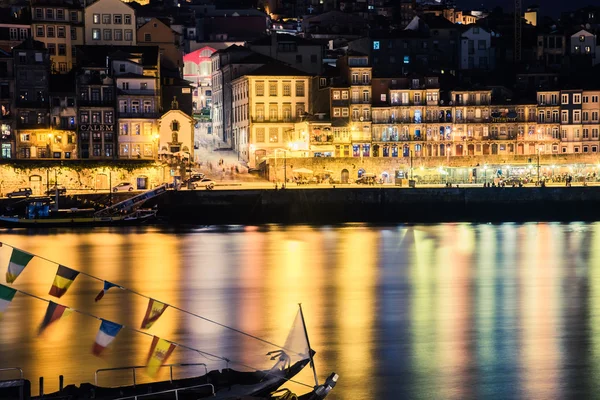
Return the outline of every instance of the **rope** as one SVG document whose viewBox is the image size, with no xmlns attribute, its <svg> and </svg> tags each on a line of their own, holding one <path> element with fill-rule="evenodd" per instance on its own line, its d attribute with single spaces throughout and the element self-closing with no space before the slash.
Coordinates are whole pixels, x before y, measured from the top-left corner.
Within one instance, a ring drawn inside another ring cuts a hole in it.
<svg viewBox="0 0 600 400">
<path fill-rule="evenodd" d="M 213 357 L 219 360 L 238 365 L 251 369 L 260 371 L 260 369 L 241 362 L 222 357 L 203 351 L 172 341 L 166 339 L 162 339 L 169 343 L 187 350 L 193 351 L 203 356 Z M 113 322 L 84 311 L 62 305 L 62 306 L 76 313 L 102 321 Z M 261 371 L 267 375 L 273 375 L 290 382 L 296 383 L 307 387 L 312 388 L 312 386 L 306 384 L 283 376 L 279 376 L 271 372 Z M 11 288 L 14 290 L 24 295 L 49 303 L 53 302 L 30 293 L 17 289 Z M 153 338 L 155 336 L 151 334 L 129 326 L 122 325 L 122 327 L 134 332 L 142 334 Z M 0 286 L 7 286 L 0 284 Z M 59 305 L 61 304 L 56 303 L 55 304 Z"/>
<path fill-rule="evenodd" d="M 276 391 L 271 393 L 270 395 L 274 397 L 271 398 L 278 400 L 298 400 L 298 397 L 288 389 L 284 388 L 285 389 L 280 389 Z"/>
<path fill-rule="evenodd" d="M 176 310 L 224 328 L 246 336 L 277 348 L 285 350 L 290 353 L 301 355 L 301 354 L 274 343 L 251 334 L 223 324 L 208 318 L 183 309 L 171 304 L 163 302 L 157 299 L 152 298 L 136 291 L 117 284 L 111 281 L 121 289 L 144 298 L 149 299 L 156 300 Z M 33 256 L 54 264 L 63 265 L 59 263 L 49 259 L 26 251 L 1 241 L 0 244 Z M 82 271 L 76 270 L 81 274 L 98 281 L 104 282 L 105 280 L 98 277 Z"/>
</svg>

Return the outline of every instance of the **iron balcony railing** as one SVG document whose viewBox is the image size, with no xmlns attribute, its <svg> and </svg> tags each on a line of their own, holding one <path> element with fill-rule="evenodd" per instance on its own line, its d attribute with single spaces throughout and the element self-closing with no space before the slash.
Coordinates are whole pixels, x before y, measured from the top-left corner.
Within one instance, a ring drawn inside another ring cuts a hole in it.
<svg viewBox="0 0 600 400">
<path fill-rule="evenodd" d="M 160 117 L 159 113 L 155 112 L 118 112 L 118 117 L 121 118 L 136 118 L 153 119 L 158 118 Z"/>
</svg>

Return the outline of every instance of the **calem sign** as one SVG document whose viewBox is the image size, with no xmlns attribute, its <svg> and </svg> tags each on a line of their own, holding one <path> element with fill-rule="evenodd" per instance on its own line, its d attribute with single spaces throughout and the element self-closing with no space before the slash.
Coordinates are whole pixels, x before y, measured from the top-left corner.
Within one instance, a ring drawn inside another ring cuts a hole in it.
<svg viewBox="0 0 600 400">
<path fill-rule="evenodd" d="M 84 124 L 80 125 L 80 131 L 113 131 L 114 129 L 114 124 Z"/>
</svg>

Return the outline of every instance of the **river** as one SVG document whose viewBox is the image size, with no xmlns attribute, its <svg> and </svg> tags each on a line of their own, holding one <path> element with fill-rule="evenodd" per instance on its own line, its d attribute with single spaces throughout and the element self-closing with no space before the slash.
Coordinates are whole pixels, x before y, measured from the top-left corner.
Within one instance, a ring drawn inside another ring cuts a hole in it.
<svg viewBox="0 0 600 400">
<path fill-rule="evenodd" d="M 600 223 L 501 224 L 451 224 L 377 227 L 359 224 L 336 226 L 237 226 L 176 230 L 154 227 L 93 230 L 3 231 L 0 236 L 3 242 L 257 336 L 282 345 L 295 316 L 298 303 L 302 303 L 320 382 L 333 370 L 340 375 L 339 384 L 329 398 L 355 400 L 384 399 L 428 399 L 595 398 L 600 367 Z M 93 382 L 95 369 L 144 364 L 152 338 L 124 328 L 100 359 L 90 353 L 100 322 L 75 312 L 52 324 L 40 337 L 36 332 L 46 310 L 45 302 L 17 293 L 0 323 L 0 367 L 21 366 L 37 395 L 39 376 L 45 376 L 45 393 L 56 390 L 60 373 L 67 383 Z M 271 363 L 264 354 L 273 347 L 169 307 L 148 333 L 262 369 Z M 58 303 L 139 329 L 149 300 L 126 291 L 112 289 L 98 302 L 93 301 L 103 284 L 81 274 Z M 46 298 L 58 265 L 35 257 L 16 281 L 13 287 Z M 211 368 L 225 368 L 225 362 L 204 358 L 195 352 L 178 346 L 168 362 L 204 362 Z M 127 373 L 100 374 L 100 385 L 127 384 Z M 3 278 L 11 250 L 7 244 L 0 248 L 0 273 Z M 295 380 L 311 385 L 315 379 L 308 367 Z M 193 367 L 174 370 L 176 378 L 200 372 Z M 301 394 L 303 386 L 291 382 L 288 387 Z M 140 369 L 137 381 L 147 379 Z M 167 370 L 159 376 L 168 379 Z"/>
</svg>

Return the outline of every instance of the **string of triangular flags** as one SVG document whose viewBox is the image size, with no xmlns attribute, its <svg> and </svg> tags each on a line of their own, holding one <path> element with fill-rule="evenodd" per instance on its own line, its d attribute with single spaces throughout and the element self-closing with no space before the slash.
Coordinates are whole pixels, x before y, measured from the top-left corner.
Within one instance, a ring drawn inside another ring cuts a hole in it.
<svg viewBox="0 0 600 400">
<path fill-rule="evenodd" d="M 10 247 L 12 251 L 6 276 L 6 282 L 12 284 L 23 271 L 30 261 L 35 257 L 41 259 L 50 263 L 58 265 L 58 270 L 51 288 L 49 294 L 58 298 L 65 294 L 69 288 L 80 274 L 99 281 L 103 282 L 103 287 L 94 300 L 99 302 L 111 288 L 118 288 L 149 300 L 144 319 L 141 324 L 141 329 L 149 329 L 162 315 L 168 307 L 227 329 L 289 352 L 294 352 L 282 346 L 248 333 L 178 307 L 164 302 L 159 301 L 136 291 L 87 273 L 69 268 L 47 258 L 29 253 L 8 244 L 4 243 L 6 246 Z M 4 244 L 1 242 L 0 241 L 0 248 Z"/>
<path fill-rule="evenodd" d="M 24 291 L 0 284 L 0 321 L 17 292 L 22 294 L 48 303 L 45 315 L 38 329 L 38 336 L 42 334 L 50 325 L 67 316 L 73 312 L 93 318 L 101 321 L 100 326 L 91 350 L 93 355 L 101 357 L 104 351 L 114 340 L 120 331 L 124 328 L 137 333 L 152 337 L 152 342 L 146 360 L 146 372 L 150 377 L 155 378 L 159 370 L 167 361 L 177 347 L 192 351 L 202 355 L 255 370 L 259 369 L 242 362 L 236 361 L 165 339 L 161 338 L 138 329 L 113 322 L 99 317 L 90 313 L 65 306 Z M 282 379 L 311 388 L 313 386 L 288 378 Z M 268 375 L 272 372 L 263 372 Z"/>
<path fill-rule="evenodd" d="M 19 293 L 47 302 L 48 304 L 44 317 L 38 329 L 38 336 L 42 334 L 48 327 L 62 318 L 74 312 L 95 318 L 101 321 L 98 332 L 91 350 L 93 355 L 100 357 L 117 335 L 125 326 L 76 309 L 71 308 L 17 289 L 0 284 L 0 320 L 6 312 L 16 293 Z M 154 377 L 156 376 L 160 368 L 168 359 L 176 347 L 181 347 L 195 351 L 201 354 L 227 361 L 227 359 L 195 349 L 155 336 L 134 328 L 126 327 L 132 331 L 144 334 L 153 338 L 146 362 L 147 367 L 146 371 L 149 376 Z"/>
<path fill-rule="evenodd" d="M 52 286 L 49 291 L 49 295 L 60 298 L 64 295 L 80 273 L 81 272 L 59 264 Z M 12 284 L 19 276 L 28 264 L 35 256 L 29 253 L 25 252 L 13 247 L 6 276 L 6 282 Z M 141 325 L 141 329 L 149 329 L 160 317 L 165 311 L 169 305 L 143 295 L 149 300 L 145 315 Z M 106 292 L 110 289 L 114 287 L 124 290 L 128 289 L 107 281 L 103 281 L 103 288 L 95 298 L 96 302 L 103 298 Z M 84 273 L 83 274 L 98 280 L 100 279 Z"/>
<path fill-rule="evenodd" d="M 58 265 L 58 269 L 50 290 L 49 294 L 59 298 L 64 295 L 75 280 L 78 275 L 84 275 L 103 283 L 102 289 L 94 299 L 99 302 L 109 290 L 113 288 L 118 288 L 139 296 L 148 299 L 148 305 L 144 319 L 141 325 L 141 329 L 149 329 L 160 317 L 168 307 L 219 326 L 232 331 L 289 352 L 293 351 L 277 344 L 259 337 L 186 310 L 168 303 L 158 301 L 144 294 L 90 274 L 70 268 L 44 257 L 33 254 L 10 245 L 10 244 L 0 242 L 0 248 L 3 244 L 12 249 L 12 253 L 8 265 L 8 270 L 6 273 L 6 282 L 13 284 L 23 271 L 29 262 L 35 257 L 53 264 Z"/>
</svg>

